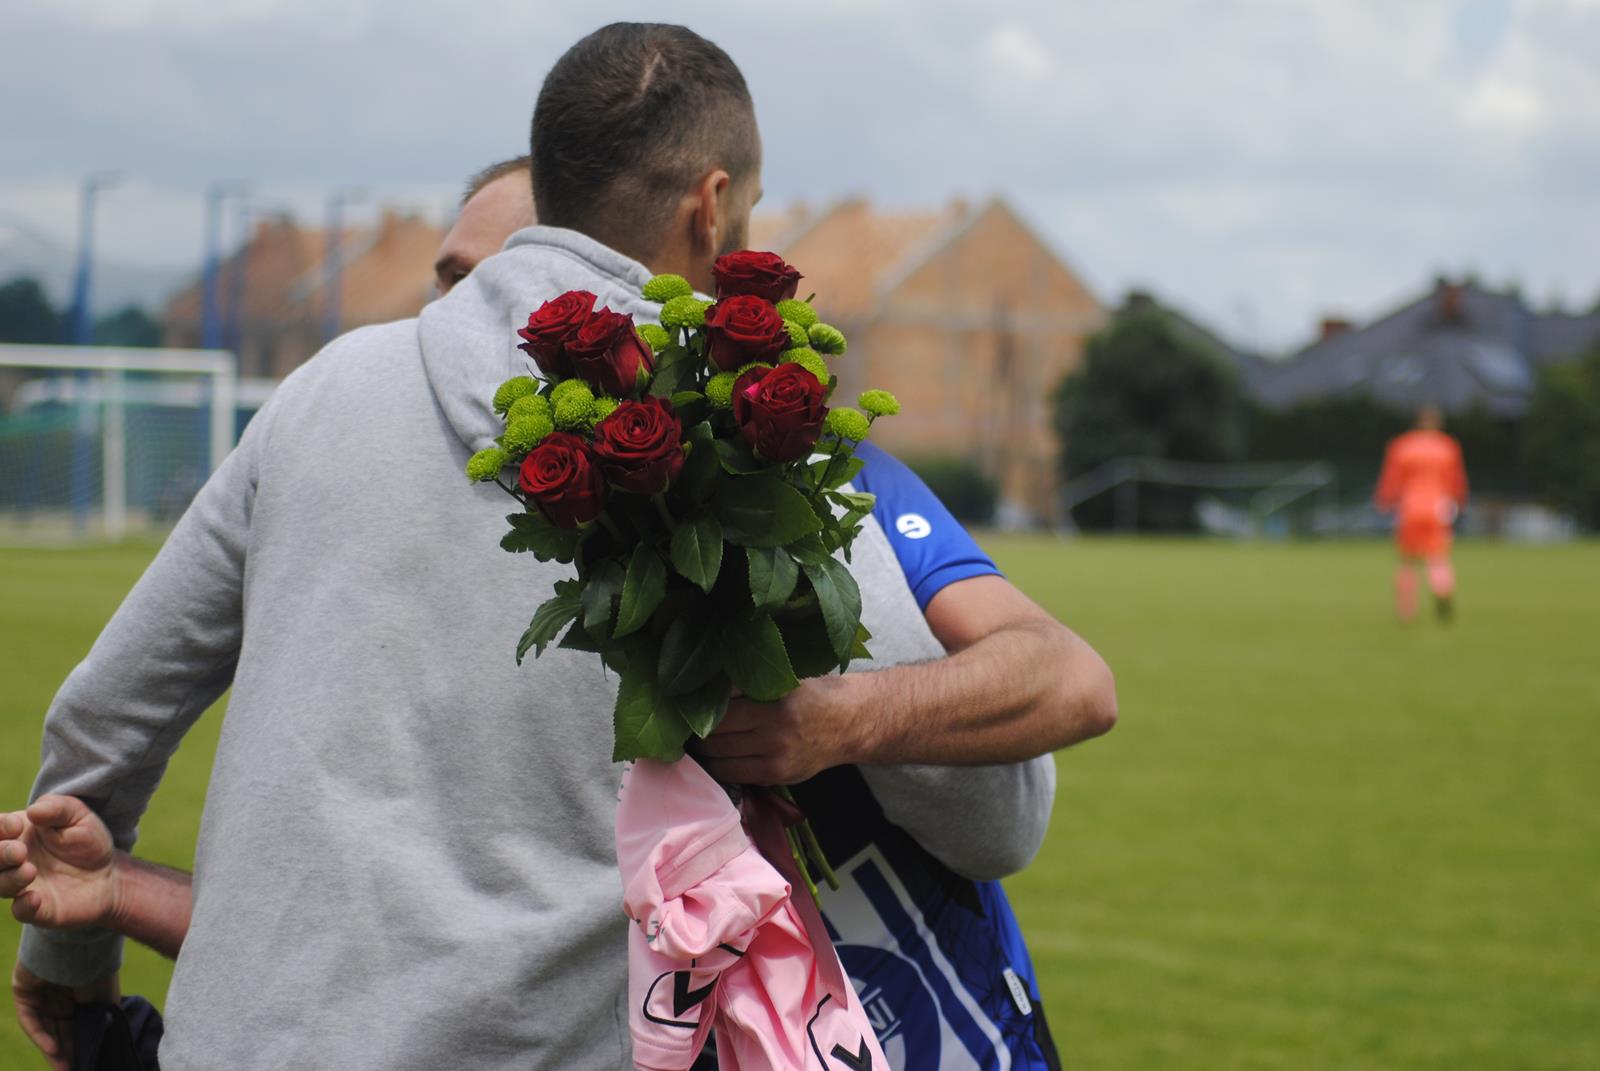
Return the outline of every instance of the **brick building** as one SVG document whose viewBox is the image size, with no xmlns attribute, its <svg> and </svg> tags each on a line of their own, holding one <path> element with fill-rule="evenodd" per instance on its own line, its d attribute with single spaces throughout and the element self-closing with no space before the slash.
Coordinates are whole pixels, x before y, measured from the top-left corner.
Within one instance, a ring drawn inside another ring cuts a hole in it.
<svg viewBox="0 0 1600 1071">
<path fill-rule="evenodd" d="M 800 293 L 816 292 L 818 312 L 848 335 L 851 349 L 836 364 L 843 399 L 869 386 L 892 390 L 903 402 L 904 414 L 879 424 L 873 438 L 902 458 L 963 457 L 975 460 L 1000 488 L 1002 522 L 1029 523 L 1052 519 L 1058 446 L 1051 424 L 1050 397 L 1059 380 L 1081 362 L 1084 340 L 1103 323 L 1104 310 L 1075 272 L 999 199 L 972 207 L 959 200 L 933 212 L 876 211 L 864 200 L 848 200 L 814 214 L 799 210 L 758 220 L 752 228 L 751 246 L 775 250 L 805 273 Z"/>
<path fill-rule="evenodd" d="M 976 461 L 999 486 L 1004 520 L 1027 523 L 1051 518 L 1057 447 L 1050 422 L 1049 397 L 1061 377 L 1080 362 L 1084 339 L 1102 323 L 1103 309 L 1070 267 L 1000 200 L 972 207 L 959 200 L 934 211 L 880 212 L 858 198 L 815 211 L 799 205 L 753 219 L 749 245 L 782 253 L 806 273 L 801 295 L 815 291 L 820 313 L 850 336 L 850 352 L 836 363 L 845 400 L 871 385 L 899 395 L 906 412 L 879 425 L 875 438 L 902 458 L 963 457 Z M 323 342 L 327 250 L 323 232 L 278 217 L 259 222 L 250 242 L 222 263 L 218 276 L 226 345 L 239 353 L 242 376 L 280 378 L 315 353 Z M 385 211 L 375 227 L 343 233 L 340 331 L 415 315 L 433 295 L 432 264 L 443 229 L 417 217 Z M 175 296 L 165 310 L 167 345 L 198 346 L 200 338 L 200 290 L 197 282 Z M 242 292 L 242 312 L 230 313 L 230 296 Z"/>
</svg>

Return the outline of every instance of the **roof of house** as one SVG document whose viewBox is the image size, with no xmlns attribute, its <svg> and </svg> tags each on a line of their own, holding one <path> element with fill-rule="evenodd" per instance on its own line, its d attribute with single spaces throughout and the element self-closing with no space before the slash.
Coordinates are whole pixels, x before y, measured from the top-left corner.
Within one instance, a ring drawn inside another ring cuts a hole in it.
<svg viewBox="0 0 1600 1071">
<path fill-rule="evenodd" d="M 1412 409 L 1431 403 L 1451 413 L 1480 407 L 1497 416 L 1514 417 L 1524 412 L 1540 366 L 1569 358 L 1600 339 L 1600 314 L 1575 315 L 1531 312 L 1516 294 L 1492 292 L 1474 284 L 1439 281 L 1433 290 L 1365 326 L 1340 332 L 1319 340 L 1285 361 L 1265 363 L 1255 385 L 1256 396 L 1275 409 L 1339 395 L 1365 395 L 1396 409 Z"/>
</svg>

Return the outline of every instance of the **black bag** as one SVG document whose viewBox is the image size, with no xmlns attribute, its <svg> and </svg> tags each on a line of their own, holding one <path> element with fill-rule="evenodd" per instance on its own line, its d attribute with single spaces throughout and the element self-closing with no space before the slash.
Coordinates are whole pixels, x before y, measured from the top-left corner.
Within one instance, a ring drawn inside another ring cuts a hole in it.
<svg viewBox="0 0 1600 1071">
<path fill-rule="evenodd" d="M 101 1003 L 77 1006 L 73 1023 L 73 1071 L 158 1071 L 157 1051 L 164 1027 L 159 1012 L 142 997 L 127 997 L 118 1005 Z"/>
</svg>

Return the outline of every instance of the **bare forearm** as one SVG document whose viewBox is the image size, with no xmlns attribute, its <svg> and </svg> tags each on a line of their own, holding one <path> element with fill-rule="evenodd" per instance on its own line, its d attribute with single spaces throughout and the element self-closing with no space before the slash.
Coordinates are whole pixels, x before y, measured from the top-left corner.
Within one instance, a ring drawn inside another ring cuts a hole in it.
<svg viewBox="0 0 1600 1071">
<path fill-rule="evenodd" d="M 985 765 L 1018 762 L 1100 735 L 1112 728 L 1116 715 L 1115 689 L 1109 668 L 1085 642 L 1055 621 L 1029 621 L 994 631 L 942 660 L 840 677 L 839 686 L 849 690 L 838 698 L 857 713 L 854 762 L 873 764 Z"/>
<path fill-rule="evenodd" d="M 141 860 L 119 851 L 114 866 L 116 892 L 111 916 L 106 923 L 108 928 L 149 947 L 161 955 L 175 959 L 186 936 L 192 908 L 192 877 L 189 873 Z"/>
</svg>

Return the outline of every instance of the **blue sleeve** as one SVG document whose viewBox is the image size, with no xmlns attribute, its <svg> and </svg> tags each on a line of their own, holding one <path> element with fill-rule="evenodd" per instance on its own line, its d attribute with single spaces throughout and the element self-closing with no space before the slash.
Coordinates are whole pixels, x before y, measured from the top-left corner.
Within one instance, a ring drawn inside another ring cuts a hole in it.
<svg viewBox="0 0 1600 1071">
<path fill-rule="evenodd" d="M 865 465 L 852 483 L 858 491 L 873 493 L 877 499 L 872 513 L 883 529 L 920 608 L 925 609 L 936 594 L 951 583 L 972 577 L 1001 574 L 995 565 L 920 478 L 904 464 L 876 446 L 865 442 L 859 444 L 854 453 Z"/>
</svg>

